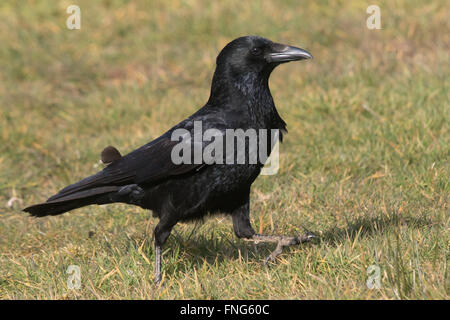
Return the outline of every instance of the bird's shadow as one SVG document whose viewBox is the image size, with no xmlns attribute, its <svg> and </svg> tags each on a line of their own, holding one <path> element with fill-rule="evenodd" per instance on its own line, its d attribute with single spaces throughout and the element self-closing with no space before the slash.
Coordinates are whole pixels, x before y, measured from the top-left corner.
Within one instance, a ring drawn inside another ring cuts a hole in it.
<svg viewBox="0 0 450 320">
<path fill-rule="evenodd" d="M 181 235 L 177 235 L 168 243 L 167 247 L 181 251 L 188 256 L 191 266 L 200 267 L 206 262 L 211 265 L 232 260 L 239 260 L 249 262 L 263 262 L 268 255 L 275 249 L 275 244 L 271 243 L 264 243 L 256 244 L 234 238 L 229 238 L 225 237 L 217 238 L 210 236 L 198 235 L 186 240 Z M 350 222 L 344 227 L 332 227 L 322 232 L 313 231 L 318 237 L 307 243 L 300 246 L 319 246 L 323 245 L 332 246 L 337 246 L 346 242 L 355 240 L 355 238 L 362 239 L 378 235 L 382 235 L 388 229 L 396 228 L 405 225 L 412 228 L 421 228 L 432 225 L 431 219 L 424 217 L 419 217 L 394 215 L 386 216 L 360 217 L 355 220 Z M 283 254 L 288 254 L 292 248 L 283 248 Z"/>
<path fill-rule="evenodd" d="M 347 226 L 339 228 L 335 226 L 328 229 L 321 234 L 320 241 L 328 245 L 335 246 L 339 245 L 347 241 L 352 241 L 356 238 L 362 239 L 378 235 L 384 234 L 387 230 L 404 226 L 417 229 L 432 225 L 433 224 L 432 220 L 424 216 L 417 217 L 411 216 L 404 216 L 396 214 L 390 215 L 382 215 L 374 217 L 368 217 L 366 216 L 357 218 L 353 221 L 347 223 Z"/>
</svg>

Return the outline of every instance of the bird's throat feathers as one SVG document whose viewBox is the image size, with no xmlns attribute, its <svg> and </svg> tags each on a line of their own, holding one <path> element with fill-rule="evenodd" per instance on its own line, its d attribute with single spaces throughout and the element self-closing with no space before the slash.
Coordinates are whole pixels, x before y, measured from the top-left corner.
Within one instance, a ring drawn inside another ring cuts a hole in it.
<svg viewBox="0 0 450 320">
<path fill-rule="evenodd" d="M 231 102 L 252 103 L 252 101 L 257 101 L 261 104 L 273 105 L 273 101 L 268 84 L 268 76 L 259 72 L 253 72 L 237 73 L 229 69 L 223 70 L 218 66 L 214 75 L 211 88 L 211 94 L 208 102 L 215 104 L 219 101 L 221 105 L 225 102 Z"/>
<path fill-rule="evenodd" d="M 252 122 L 259 127 L 279 129 L 286 133 L 286 124 L 277 112 L 268 84 L 268 79 L 271 72 L 253 72 L 251 71 L 243 73 L 235 72 L 230 68 L 223 68 L 224 66 L 218 65 L 213 77 L 211 89 L 211 94 L 207 104 L 212 107 L 219 106 L 224 112 L 223 108 L 232 108 L 231 112 L 236 113 L 248 112 L 248 117 L 244 117 Z"/>
</svg>

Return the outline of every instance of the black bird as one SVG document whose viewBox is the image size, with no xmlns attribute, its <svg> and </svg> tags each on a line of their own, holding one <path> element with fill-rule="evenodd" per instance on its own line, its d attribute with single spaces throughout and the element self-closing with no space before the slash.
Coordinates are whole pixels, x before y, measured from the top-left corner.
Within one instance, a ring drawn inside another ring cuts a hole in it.
<svg viewBox="0 0 450 320">
<path fill-rule="evenodd" d="M 277 112 L 268 85 L 269 76 L 276 66 L 286 62 L 312 58 L 311 54 L 302 49 L 273 42 L 265 38 L 254 36 L 246 36 L 235 39 L 225 46 L 218 56 L 209 99 L 205 105 L 191 116 L 178 124 L 156 139 L 122 157 L 116 148 L 110 146 L 104 149 L 101 155 L 102 161 L 108 165 L 101 171 L 63 189 L 44 203 L 31 206 L 23 209 L 33 216 L 40 217 L 59 214 L 88 205 L 120 202 L 139 206 L 152 211 L 160 219 L 154 231 L 155 245 L 155 280 L 158 284 L 161 279 L 161 249 L 175 224 L 180 221 L 187 221 L 199 219 L 209 214 L 220 213 L 231 214 L 234 231 L 237 237 L 259 242 L 277 242 L 277 249 L 265 260 L 272 259 L 281 253 L 282 247 L 307 241 L 313 236 L 308 233 L 302 237 L 270 236 L 256 234 L 250 223 L 249 212 L 249 198 L 251 185 L 260 173 L 264 161 L 237 163 L 237 151 L 227 149 L 223 154 L 223 161 L 208 162 L 204 161 L 184 161 L 180 164 L 173 161 L 172 150 L 181 142 L 171 137 L 177 128 L 194 135 L 195 123 L 202 123 L 202 133 L 209 129 L 214 129 L 217 135 L 224 137 L 227 129 L 256 130 L 260 142 L 260 129 L 280 130 L 279 140 L 286 131 L 286 124 Z M 249 141 L 245 145 L 246 151 L 255 152 Z M 274 142 L 269 140 L 267 148 L 270 154 Z M 183 151 L 179 154 L 191 159 L 187 152 Z M 203 142 L 201 147 L 206 147 L 212 140 Z M 187 141 L 192 146 L 196 143 L 196 139 Z M 235 160 L 226 162 L 226 158 Z"/>
</svg>

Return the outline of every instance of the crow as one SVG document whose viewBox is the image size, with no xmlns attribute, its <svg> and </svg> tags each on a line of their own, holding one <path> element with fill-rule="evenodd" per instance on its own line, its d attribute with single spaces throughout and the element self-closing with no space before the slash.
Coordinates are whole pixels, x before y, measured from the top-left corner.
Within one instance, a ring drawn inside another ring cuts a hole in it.
<svg viewBox="0 0 450 320">
<path fill-rule="evenodd" d="M 175 126 L 159 137 L 124 156 L 114 147 L 108 146 L 101 152 L 101 159 L 107 166 L 101 171 L 63 189 L 43 203 L 26 207 L 25 211 L 36 217 L 61 214 L 74 209 L 93 204 L 100 205 L 119 202 L 138 206 L 152 211 L 159 221 L 154 230 L 155 256 L 155 283 L 159 284 L 161 280 L 161 251 L 173 228 L 180 221 L 192 221 L 216 213 L 231 215 L 235 235 L 246 240 L 277 243 L 277 247 L 265 261 L 272 260 L 281 253 L 283 247 L 309 241 L 314 235 L 308 232 L 302 237 L 292 236 L 262 235 L 255 232 L 250 223 L 250 188 L 264 165 L 264 160 L 251 163 L 246 156 L 244 161 L 238 162 L 238 151 L 234 149 L 222 151 L 214 149 L 214 161 L 196 158 L 195 148 L 205 149 L 214 141 L 218 141 L 217 146 L 224 146 L 223 142 L 229 129 L 255 130 L 258 146 L 263 146 L 261 130 L 274 130 L 280 134 L 275 139 L 281 140 L 286 130 L 286 124 L 277 111 L 268 84 L 269 76 L 276 66 L 287 62 L 312 58 L 311 54 L 304 49 L 273 42 L 260 36 L 245 36 L 236 39 L 227 44 L 218 55 L 209 98 L 205 105 L 192 115 Z M 214 138 L 198 141 L 192 136 L 200 123 L 202 135 L 208 130 L 214 130 Z M 257 152 L 251 145 L 251 139 L 245 139 L 245 152 Z M 274 144 L 274 139 L 270 138 L 266 148 L 269 156 Z"/>
</svg>

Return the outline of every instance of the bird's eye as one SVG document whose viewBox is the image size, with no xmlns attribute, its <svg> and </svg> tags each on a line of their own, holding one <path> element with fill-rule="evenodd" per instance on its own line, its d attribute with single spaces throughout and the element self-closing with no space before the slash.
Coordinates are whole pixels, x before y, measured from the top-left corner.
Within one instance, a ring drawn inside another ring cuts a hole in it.
<svg viewBox="0 0 450 320">
<path fill-rule="evenodd" d="M 252 48 L 251 51 L 252 55 L 257 56 L 259 56 L 262 52 L 261 48 L 254 47 L 256 48 Z"/>
</svg>

